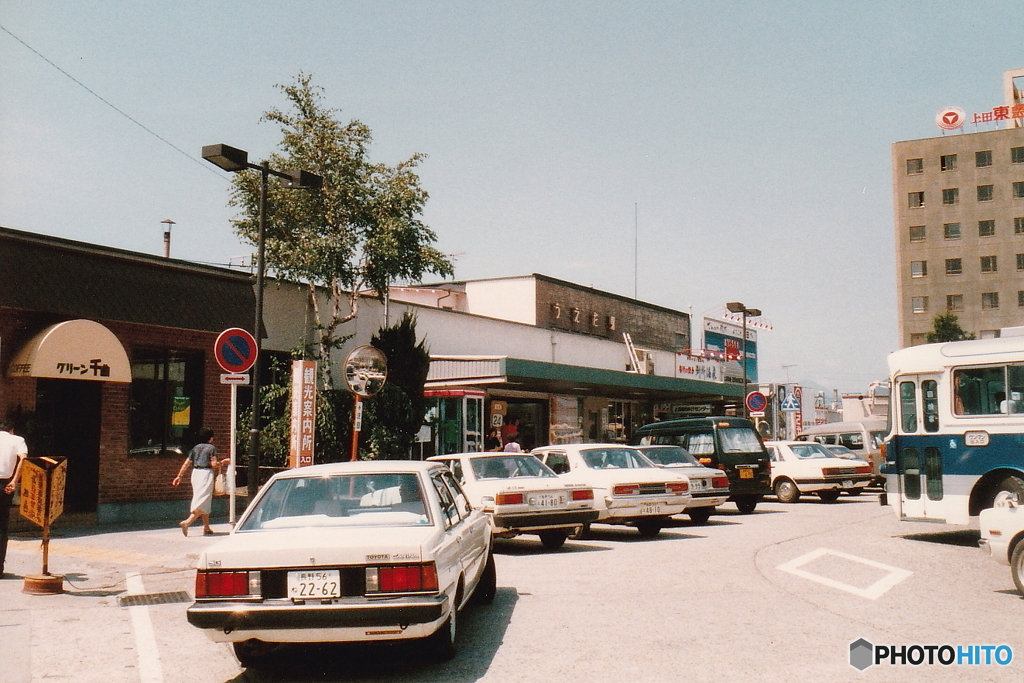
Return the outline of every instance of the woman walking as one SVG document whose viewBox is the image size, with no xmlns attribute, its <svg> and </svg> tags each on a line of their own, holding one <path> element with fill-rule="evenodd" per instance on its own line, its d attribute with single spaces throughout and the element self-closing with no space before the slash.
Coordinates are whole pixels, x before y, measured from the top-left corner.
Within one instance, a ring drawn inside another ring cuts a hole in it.
<svg viewBox="0 0 1024 683">
<path fill-rule="evenodd" d="M 215 477 L 217 471 L 224 461 L 220 460 L 216 457 L 216 448 L 211 444 L 214 434 L 212 429 L 204 427 L 198 433 L 199 442 L 191 450 L 182 465 L 178 474 L 172 481 L 172 486 L 178 486 L 187 468 L 192 465 L 191 484 L 193 492 L 190 517 L 178 524 L 184 535 L 188 537 L 188 528 L 196 519 L 202 518 L 205 536 L 214 534 L 209 522 L 209 517 L 212 505 Z"/>
</svg>

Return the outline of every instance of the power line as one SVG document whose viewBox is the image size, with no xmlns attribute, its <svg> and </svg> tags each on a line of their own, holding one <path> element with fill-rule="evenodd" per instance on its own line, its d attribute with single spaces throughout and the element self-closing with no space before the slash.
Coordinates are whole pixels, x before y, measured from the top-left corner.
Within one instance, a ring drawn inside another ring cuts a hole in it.
<svg viewBox="0 0 1024 683">
<path fill-rule="evenodd" d="M 212 173 L 223 180 L 231 182 L 208 165 L 201 162 L 196 158 L 175 145 L 122 110 L 87 86 L 2 25 L 0 25 L 0 29 L 57 70 L 78 85 L 112 109 L 145 131 L 181 154 L 207 171 Z"/>
</svg>

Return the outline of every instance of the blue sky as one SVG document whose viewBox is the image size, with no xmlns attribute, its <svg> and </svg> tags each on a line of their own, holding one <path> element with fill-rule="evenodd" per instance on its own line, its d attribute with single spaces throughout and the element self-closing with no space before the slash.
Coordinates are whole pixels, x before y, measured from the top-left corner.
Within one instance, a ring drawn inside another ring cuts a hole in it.
<svg viewBox="0 0 1024 683">
<path fill-rule="evenodd" d="M 896 348 L 890 143 L 938 135 L 934 114 L 946 105 L 981 112 L 1002 103 L 1002 71 L 1024 66 L 1020 37 L 1024 6 L 1019 0 L 962 2 L 316 2 L 66 2 L 6 0 L 1 6 L 0 69 L 0 222 L 2 226 L 156 254 L 162 253 L 162 219 L 173 219 L 172 256 L 220 265 L 251 251 L 231 234 L 227 176 L 200 159 L 201 146 L 221 142 L 248 150 L 253 161 L 272 151 L 280 136 L 273 125 L 258 123 L 262 111 L 285 104 L 275 85 L 290 82 L 301 70 L 313 75 L 343 119 L 358 118 L 374 131 L 373 159 L 393 164 L 422 151 L 421 179 L 431 196 L 425 216 L 446 253 L 455 254 L 457 279 L 541 273 L 631 297 L 692 313 L 696 322 L 736 299 L 762 310 L 774 329 L 759 335 L 761 381 L 797 381 L 843 392 L 864 391 L 869 381 L 885 379 L 885 355 Z M 10 34 L 81 82 L 76 83 Z"/>
</svg>

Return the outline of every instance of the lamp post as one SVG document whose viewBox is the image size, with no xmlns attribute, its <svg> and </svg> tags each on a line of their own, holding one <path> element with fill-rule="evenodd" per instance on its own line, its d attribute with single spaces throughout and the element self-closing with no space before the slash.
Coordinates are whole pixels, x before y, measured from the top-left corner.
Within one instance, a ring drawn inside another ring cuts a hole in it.
<svg viewBox="0 0 1024 683">
<path fill-rule="evenodd" d="M 264 296 L 266 215 L 268 179 L 270 175 L 282 178 L 286 187 L 298 189 L 319 189 L 324 182 L 321 176 L 300 170 L 274 171 L 264 159 L 259 165 L 248 163 L 248 152 L 222 144 L 203 146 L 201 155 L 204 159 L 229 172 L 236 172 L 248 169 L 260 170 L 261 176 L 258 228 L 257 256 L 256 309 L 253 335 L 256 341 L 257 360 L 252 369 L 252 410 L 249 435 L 247 490 L 249 503 L 254 499 L 258 491 L 259 463 L 259 399 L 260 381 L 259 358 L 262 348 L 262 325 Z"/>
<path fill-rule="evenodd" d="M 747 332 L 747 317 L 758 317 L 762 314 L 760 309 L 747 308 L 743 303 L 737 302 L 731 302 L 726 304 L 727 309 L 733 313 L 740 313 L 742 317 L 741 363 L 743 380 L 742 404 L 743 408 L 742 412 L 744 417 L 748 417 L 748 410 L 746 404 L 748 377 L 747 374 L 747 356 L 746 352 Z"/>
</svg>

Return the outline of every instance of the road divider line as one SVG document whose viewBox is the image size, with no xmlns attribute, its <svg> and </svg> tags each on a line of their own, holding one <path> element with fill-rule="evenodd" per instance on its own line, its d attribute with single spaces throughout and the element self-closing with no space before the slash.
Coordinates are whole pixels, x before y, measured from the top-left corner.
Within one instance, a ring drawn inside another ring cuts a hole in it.
<svg viewBox="0 0 1024 683">
<path fill-rule="evenodd" d="M 141 683 L 163 683 L 162 668 L 148 606 L 131 606 L 129 610 L 132 620 L 139 662 L 139 670 Z M 145 589 L 141 575 L 135 571 L 126 575 L 127 590 L 129 595 L 140 595 L 145 594 Z"/>
</svg>

